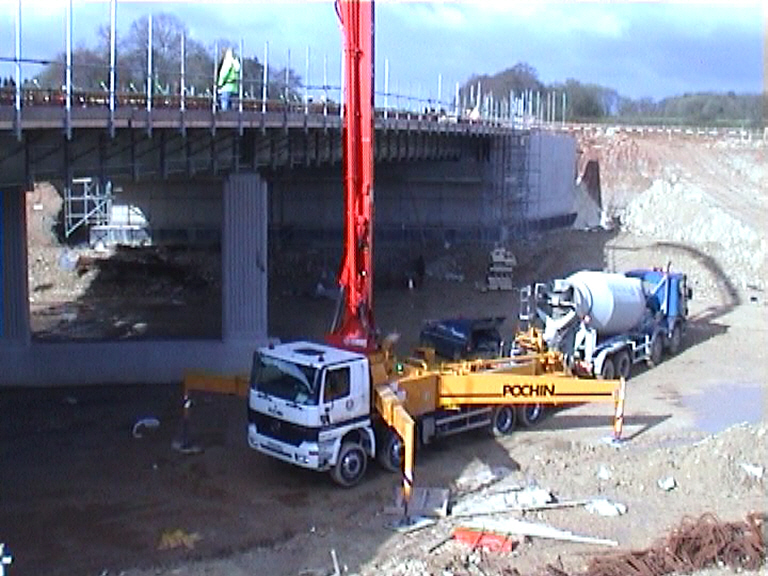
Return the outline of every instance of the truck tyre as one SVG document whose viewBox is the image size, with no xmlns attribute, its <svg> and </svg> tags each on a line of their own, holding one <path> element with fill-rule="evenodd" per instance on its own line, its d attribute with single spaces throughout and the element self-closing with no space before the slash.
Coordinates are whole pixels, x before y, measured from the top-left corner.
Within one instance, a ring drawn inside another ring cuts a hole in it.
<svg viewBox="0 0 768 576">
<path fill-rule="evenodd" d="M 668 340 L 668 351 L 671 356 L 676 355 L 680 350 L 682 339 L 682 332 L 680 324 L 676 324 L 673 330 L 671 335 Z"/>
<path fill-rule="evenodd" d="M 517 407 L 517 417 L 518 419 L 524 427 L 530 427 L 534 426 L 543 419 L 545 412 L 545 405 L 538 403 L 533 404 L 526 404 Z"/>
<path fill-rule="evenodd" d="M 361 445 L 355 442 L 349 441 L 344 441 L 341 446 L 336 465 L 331 471 L 332 480 L 343 487 L 352 487 L 359 483 L 365 473 L 367 465 L 367 455 Z"/>
<path fill-rule="evenodd" d="M 654 367 L 661 363 L 663 351 L 663 335 L 658 332 L 652 337 L 650 344 L 650 354 L 647 360 L 647 365 L 650 367 Z"/>
<path fill-rule="evenodd" d="M 404 448 L 403 442 L 397 433 L 390 429 L 388 429 L 380 443 L 377 452 L 377 459 L 380 465 L 386 470 L 390 472 L 396 472 L 401 471 Z"/>
<path fill-rule="evenodd" d="M 500 405 L 495 407 L 492 411 L 491 431 L 494 436 L 498 437 L 507 435 L 515 430 L 517 419 L 517 413 L 513 406 L 505 405 Z"/>
<path fill-rule="evenodd" d="M 632 364 L 628 350 L 622 350 L 616 354 L 614 361 L 616 374 L 616 377 L 628 380 L 631 373 Z"/>
<path fill-rule="evenodd" d="M 598 379 L 605 380 L 613 380 L 615 377 L 615 367 L 614 362 L 612 356 L 607 356 L 604 360 Z"/>
</svg>

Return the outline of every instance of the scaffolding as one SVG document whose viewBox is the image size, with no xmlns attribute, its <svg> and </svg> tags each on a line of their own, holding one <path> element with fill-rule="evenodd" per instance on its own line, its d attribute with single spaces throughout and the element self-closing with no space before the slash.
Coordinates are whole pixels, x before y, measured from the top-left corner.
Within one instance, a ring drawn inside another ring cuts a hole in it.
<svg viewBox="0 0 768 576">
<path fill-rule="evenodd" d="M 541 231 L 543 224 L 542 220 L 541 205 L 544 193 L 542 189 L 542 163 L 543 149 L 542 132 L 537 129 L 529 132 L 526 139 L 525 154 L 526 185 L 524 219 L 524 239 L 529 240 L 533 234 Z"/>
<path fill-rule="evenodd" d="M 493 188 L 495 192 L 493 200 L 493 216 L 498 228 L 498 242 L 505 244 L 513 239 L 524 239 L 530 235 L 532 224 L 530 220 L 531 206 L 536 200 L 532 195 L 539 196 L 540 146 L 537 154 L 531 150 L 530 132 L 526 130 L 516 130 L 496 138 L 495 145 Z"/>
<path fill-rule="evenodd" d="M 92 178 L 74 178 L 65 189 L 64 205 L 65 209 L 65 237 L 69 238 L 75 231 L 84 226 L 105 226 L 109 224 L 113 201 L 111 181 L 107 181 L 103 187 L 99 181 Z"/>
</svg>

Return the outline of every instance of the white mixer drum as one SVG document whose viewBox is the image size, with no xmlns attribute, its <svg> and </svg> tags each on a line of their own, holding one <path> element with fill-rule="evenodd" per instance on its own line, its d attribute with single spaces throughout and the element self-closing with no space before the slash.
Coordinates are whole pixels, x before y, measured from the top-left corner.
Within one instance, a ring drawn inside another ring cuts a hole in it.
<svg viewBox="0 0 768 576">
<path fill-rule="evenodd" d="M 585 320 L 588 316 L 587 326 L 597 330 L 600 335 L 607 336 L 621 333 L 631 330 L 639 324 L 646 310 L 646 300 L 640 279 L 627 277 L 621 274 L 592 271 L 580 271 L 567 278 L 565 282 L 573 288 L 573 298 L 578 316 Z"/>
</svg>

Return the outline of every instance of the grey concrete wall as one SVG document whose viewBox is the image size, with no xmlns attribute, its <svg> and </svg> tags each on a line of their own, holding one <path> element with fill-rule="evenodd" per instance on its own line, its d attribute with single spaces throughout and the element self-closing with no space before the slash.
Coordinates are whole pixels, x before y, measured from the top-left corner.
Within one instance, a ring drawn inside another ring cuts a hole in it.
<svg viewBox="0 0 768 576">
<path fill-rule="evenodd" d="M 500 146 L 492 147 L 486 155 L 464 155 L 458 161 L 429 161 L 414 163 L 377 163 L 375 173 L 375 232 L 380 239 L 396 238 L 401 229 L 405 238 L 421 232 L 468 234 L 472 237 L 494 238 L 504 225 L 515 231 L 523 221 L 535 222 L 562 221 L 575 212 L 576 142 L 571 136 L 546 133 L 533 133 L 527 138 L 526 150 L 517 142 L 518 150 L 503 150 Z M 271 176 L 270 226 L 319 231 L 330 239 L 339 237 L 343 224 L 343 186 L 340 167 L 299 168 L 286 173 L 278 172 Z M 517 163 L 522 166 L 505 167 L 507 163 Z"/>
<path fill-rule="evenodd" d="M 131 205 L 139 207 L 147 219 L 150 229 L 156 233 L 156 241 L 161 242 L 165 240 L 173 241 L 181 239 L 191 241 L 204 240 L 196 236 L 215 235 L 214 231 L 221 230 L 223 219 L 222 194 L 222 178 L 197 178 L 190 181 L 167 181 L 145 182 L 115 181 L 114 185 L 122 190 L 115 193 L 114 204 Z"/>
<path fill-rule="evenodd" d="M 574 213 L 576 170 L 576 141 L 572 136 L 539 132 L 531 135 L 529 142 L 528 160 L 529 172 L 529 188 L 530 192 L 527 211 L 528 219 L 533 221 L 547 219 Z"/>
<path fill-rule="evenodd" d="M 251 342 L 196 341 L 162 341 L 83 343 L 35 343 L 24 346 L 15 346 L 0 342 L 0 365 L 4 369 L 0 375 L 0 386 L 49 386 L 136 383 L 157 383 L 180 382 L 186 370 L 202 370 L 225 374 L 248 374 L 255 344 Z"/>
<path fill-rule="evenodd" d="M 483 163 L 472 158 L 458 161 L 423 162 L 408 164 L 377 164 L 374 177 L 375 225 L 377 234 L 394 233 L 401 229 L 457 229 L 487 226 L 484 191 L 487 186 Z M 275 227 L 293 227 L 299 230 L 323 230 L 337 235 L 343 226 L 343 185 L 340 167 L 296 169 L 287 175 L 277 174 L 271 179 L 270 206 L 270 226 Z"/>
</svg>

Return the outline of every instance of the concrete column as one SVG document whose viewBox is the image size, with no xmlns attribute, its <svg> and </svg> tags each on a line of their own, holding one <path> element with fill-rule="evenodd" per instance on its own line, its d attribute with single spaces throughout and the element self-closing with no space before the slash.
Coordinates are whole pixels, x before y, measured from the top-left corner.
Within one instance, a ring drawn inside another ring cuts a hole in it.
<svg viewBox="0 0 768 576">
<path fill-rule="evenodd" d="M 27 245 L 25 197 L 24 190 L 17 189 L 10 191 L 0 191 L 0 344 L 28 345 L 30 341 L 30 331 L 27 262 Z"/>
<path fill-rule="evenodd" d="M 268 327 L 267 320 L 267 182 L 257 174 L 233 174 L 224 182 L 223 201 L 222 257 L 222 336 L 224 341 L 252 341 L 260 345 L 266 341 Z"/>
</svg>

